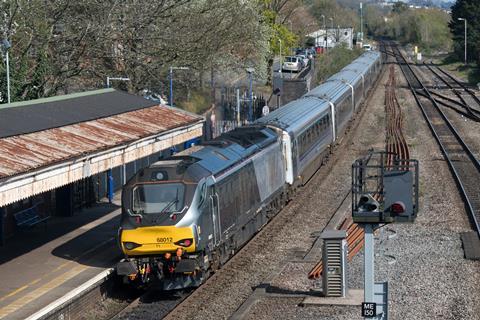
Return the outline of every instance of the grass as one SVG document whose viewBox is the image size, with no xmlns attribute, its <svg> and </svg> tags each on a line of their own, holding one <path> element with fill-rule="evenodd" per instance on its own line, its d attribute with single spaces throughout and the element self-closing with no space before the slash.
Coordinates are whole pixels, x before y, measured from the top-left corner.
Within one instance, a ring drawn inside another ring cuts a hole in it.
<svg viewBox="0 0 480 320">
<path fill-rule="evenodd" d="M 182 109 L 199 115 L 204 113 L 211 106 L 211 102 L 210 91 L 192 91 L 189 100 L 183 100 L 177 102 L 177 107 Z"/>
<path fill-rule="evenodd" d="M 322 82 L 331 76 L 339 71 L 363 53 L 363 50 L 355 48 L 356 49 L 351 50 L 344 47 L 336 47 L 331 49 L 325 53 L 317 56 L 315 63 L 316 69 L 316 85 Z"/>
<path fill-rule="evenodd" d="M 480 69 L 477 64 L 473 63 L 469 63 L 466 67 L 463 62 L 459 61 L 451 55 L 449 55 L 437 62 L 447 71 L 450 71 L 459 78 L 463 79 L 464 81 L 473 86 L 477 86 L 480 82 Z"/>
</svg>

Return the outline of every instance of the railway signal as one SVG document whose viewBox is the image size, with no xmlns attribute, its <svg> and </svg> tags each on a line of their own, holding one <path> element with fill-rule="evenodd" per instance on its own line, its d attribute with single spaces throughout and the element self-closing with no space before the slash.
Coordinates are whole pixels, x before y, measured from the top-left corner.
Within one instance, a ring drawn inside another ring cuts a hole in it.
<svg viewBox="0 0 480 320">
<path fill-rule="evenodd" d="M 370 151 L 366 157 L 356 160 L 352 166 L 352 219 L 364 229 L 364 301 L 362 305 L 362 316 L 366 318 L 379 319 L 388 319 L 388 282 L 374 283 L 374 239 L 373 232 L 381 224 L 386 224 L 394 222 L 414 222 L 418 209 L 418 161 L 411 159 L 401 159 L 395 154 L 388 152 L 376 152 Z"/>
</svg>

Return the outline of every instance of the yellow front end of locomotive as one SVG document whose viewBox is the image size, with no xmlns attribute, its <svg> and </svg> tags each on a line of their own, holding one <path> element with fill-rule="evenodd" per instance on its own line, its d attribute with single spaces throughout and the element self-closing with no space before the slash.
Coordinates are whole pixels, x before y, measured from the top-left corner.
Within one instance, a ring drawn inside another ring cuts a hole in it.
<svg viewBox="0 0 480 320">
<path fill-rule="evenodd" d="M 152 255 L 173 252 L 180 248 L 185 252 L 194 253 L 196 246 L 194 233 L 192 227 L 158 226 L 151 226 L 149 227 L 142 227 L 131 230 L 122 230 L 120 239 L 122 250 L 126 255 L 131 256 Z"/>
</svg>

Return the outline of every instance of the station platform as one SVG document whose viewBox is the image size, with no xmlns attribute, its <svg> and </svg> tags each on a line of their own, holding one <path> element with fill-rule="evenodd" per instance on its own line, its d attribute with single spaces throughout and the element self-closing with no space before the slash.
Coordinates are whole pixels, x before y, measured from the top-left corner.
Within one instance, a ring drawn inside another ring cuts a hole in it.
<svg viewBox="0 0 480 320">
<path fill-rule="evenodd" d="M 116 243 L 116 235 L 120 220 L 120 192 L 115 198 L 112 204 L 106 203 L 99 203 L 92 207 L 84 209 L 70 217 L 54 217 L 48 220 L 46 224 L 41 223 L 32 228 L 24 230 L 7 241 L 5 245 L 0 248 L 0 279 L 2 284 L 0 288 L 0 319 L 25 319 L 111 267 L 121 258 L 121 253 Z"/>
</svg>

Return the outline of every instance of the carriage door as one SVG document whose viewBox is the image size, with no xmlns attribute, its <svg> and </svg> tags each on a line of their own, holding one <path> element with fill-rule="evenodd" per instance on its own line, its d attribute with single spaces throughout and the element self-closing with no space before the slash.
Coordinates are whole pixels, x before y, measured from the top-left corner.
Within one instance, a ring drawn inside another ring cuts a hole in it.
<svg viewBox="0 0 480 320">
<path fill-rule="evenodd" d="M 221 239 L 220 223 L 219 208 L 219 200 L 218 195 L 215 190 L 215 186 L 211 185 L 210 187 L 209 185 L 209 198 L 212 218 L 213 230 L 213 240 L 216 247 L 219 243 Z"/>
</svg>

